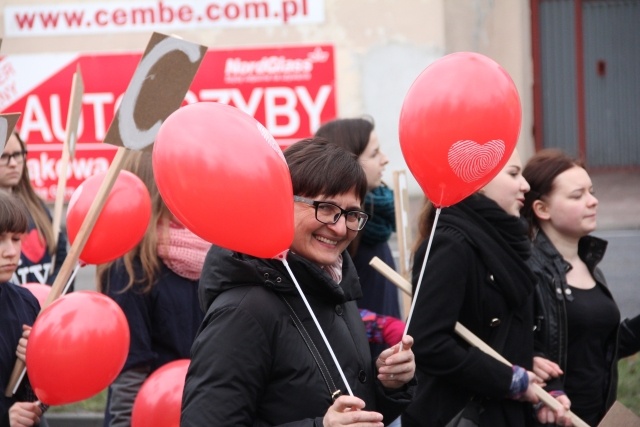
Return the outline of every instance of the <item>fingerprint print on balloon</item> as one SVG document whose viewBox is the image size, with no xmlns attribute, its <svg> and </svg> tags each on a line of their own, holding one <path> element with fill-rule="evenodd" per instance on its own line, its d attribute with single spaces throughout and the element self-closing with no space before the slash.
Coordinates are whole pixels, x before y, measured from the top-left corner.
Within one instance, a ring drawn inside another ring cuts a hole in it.
<svg viewBox="0 0 640 427">
<path fill-rule="evenodd" d="M 502 158 L 505 152 L 505 143 L 501 140 L 492 140 L 482 145 L 472 140 L 461 140 L 453 144 L 450 148 L 448 154 L 448 162 L 453 171 L 459 178 L 468 183 L 479 180 L 496 167 Z"/>
</svg>

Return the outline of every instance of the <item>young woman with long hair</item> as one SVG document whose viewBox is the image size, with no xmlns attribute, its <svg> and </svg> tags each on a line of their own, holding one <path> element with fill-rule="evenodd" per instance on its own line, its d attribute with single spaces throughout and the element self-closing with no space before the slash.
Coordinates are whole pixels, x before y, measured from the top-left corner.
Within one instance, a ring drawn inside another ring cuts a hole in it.
<svg viewBox="0 0 640 427">
<path fill-rule="evenodd" d="M 23 237 L 20 264 L 15 272 L 13 280 L 18 284 L 33 283 L 41 283 L 52 284 L 67 254 L 67 240 L 65 231 L 61 229 L 59 236 L 54 236 L 52 217 L 45 203 L 36 193 L 30 181 L 28 170 L 26 163 L 27 149 L 26 145 L 17 132 L 13 132 L 9 138 L 0 159 L 0 189 L 12 194 L 25 204 L 29 217 L 28 229 Z M 55 254 L 55 265 L 52 272 L 51 263 Z"/>
</svg>

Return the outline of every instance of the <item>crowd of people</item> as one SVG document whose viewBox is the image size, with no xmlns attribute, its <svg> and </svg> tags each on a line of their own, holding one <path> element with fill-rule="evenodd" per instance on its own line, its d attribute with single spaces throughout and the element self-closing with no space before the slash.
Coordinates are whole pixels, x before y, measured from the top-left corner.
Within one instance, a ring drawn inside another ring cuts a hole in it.
<svg viewBox="0 0 640 427">
<path fill-rule="evenodd" d="M 285 260 L 259 258 L 206 243 L 181 224 L 164 204 L 154 181 L 150 150 L 130 156 L 125 168 L 142 179 L 152 198 L 152 218 L 145 236 L 135 248 L 113 262 L 97 266 L 97 289 L 113 298 L 124 311 L 130 326 L 131 344 L 125 367 L 108 389 L 104 426 L 130 426 L 133 402 L 145 379 L 162 365 L 178 359 L 191 359 L 184 386 L 180 426 L 381 426 L 385 425 L 453 427 L 461 412 L 472 417 L 478 426 L 507 426 L 572 425 L 568 410 L 595 427 L 616 399 L 618 359 L 640 351 L 640 316 L 623 321 L 599 265 L 607 242 L 591 235 L 596 227 L 598 201 L 584 165 L 557 149 L 543 149 L 523 164 L 516 149 L 500 172 L 480 190 L 436 215 L 436 207 L 427 200 L 421 214 L 413 257 L 414 310 L 406 336 L 396 286 L 368 265 L 374 255 L 395 267 L 388 241 L 396 228 L 393 192 L 381 179 L 388 160 L 381 149 L 372 118 L 335 119 L 321 126 L 314 137 L 297 142 L 284 151 L 293 184 L 294 236 Z M 17 357 L 24 361 L 30 329 L 40 309 L 39 303 L 21 284 L 33 281 L 50 284 L 66 254 L 64 231 L 53 237 L 50 214 L 31 186 L 25 165 L 26 146 L 16 133 L 10 137 L 0 158 L 0 254 L 0 317 L 3 321 L 0 380 L 5 385 Z M 28 375 L 12 398 L 1 397 L 0 426 L 45 426 L 44 407 L 31 390 Z M 511 367 L 463 341 L 455 330 L 461 323 L 511 363 Z M 553 408 L 541 403 L 534 386 L 542 386 L 560 403 Z"/>
</svg>

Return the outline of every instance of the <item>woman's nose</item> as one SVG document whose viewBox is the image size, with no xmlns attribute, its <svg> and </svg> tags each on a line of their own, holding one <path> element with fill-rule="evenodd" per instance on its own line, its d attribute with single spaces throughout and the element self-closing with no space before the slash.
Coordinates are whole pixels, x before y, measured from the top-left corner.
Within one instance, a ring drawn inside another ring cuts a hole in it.
<svg viewBox="0 0 640 427">
<path fill-rule="evenodd" d="M 333 224 L 327 224 L 327 225 L 332 231 L 338 235 L 343 236 L 341 235 L 346 235 L 348 228 L 347 230 L 346 223 L 346 217 L 345 215 L 341 215 L 337 222 Z"/>
</svg>

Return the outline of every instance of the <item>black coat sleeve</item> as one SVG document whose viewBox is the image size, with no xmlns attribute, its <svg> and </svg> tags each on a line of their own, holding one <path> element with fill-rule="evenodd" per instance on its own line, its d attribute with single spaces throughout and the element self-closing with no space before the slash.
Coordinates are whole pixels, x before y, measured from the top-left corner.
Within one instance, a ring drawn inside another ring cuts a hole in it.
<svg viewBox="0 0 640 427">
<path fill-rule="evenodd" d="M 476 348 L 467 346 L 456 334 L 455 326 L 461 317 L 466 293 L 476 280 L 473 269 L 478 262 L 474 249 L 457 233 L 439 229 L 434 238 L 422 282 L 419 286 L 419 290 L 408 332 L 413 336 L 415 343 L 413 348 L 418 369 L 430 376 L 437 377 L 466 389 L 472 394 L 501 399 L 508 394 L 512 376 L 512 369 Z M 473 331 L 474 325 L 465 325 Z"/>
<path fill-rule="evenodd" d="M 639 351 L 640 351 L 640 315 L 638 315 L 631 319 L 625 319 L 620 325 L 618 345 L 618 354 L 619 358 L 629 357 Z"/>
</svg>

